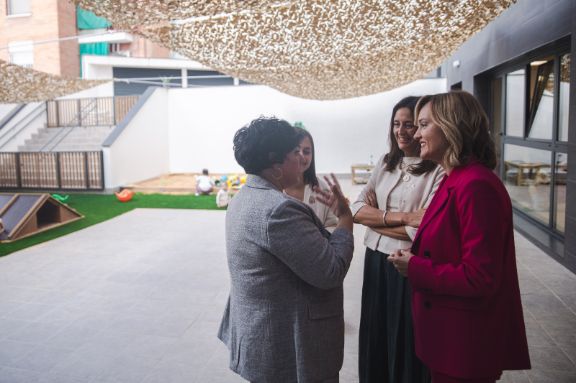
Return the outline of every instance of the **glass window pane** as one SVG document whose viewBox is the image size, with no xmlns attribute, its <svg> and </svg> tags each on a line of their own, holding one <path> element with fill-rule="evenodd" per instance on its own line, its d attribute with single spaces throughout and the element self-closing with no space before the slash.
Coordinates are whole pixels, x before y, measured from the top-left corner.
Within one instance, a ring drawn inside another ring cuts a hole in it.
<svg viewBox="0 0 576 383">
<path fill-rule="evenodd" d="M 30 13 L 30 1 L 28 0 L 8 0 L 7 3 L 7 14 L 9 15 L 13 15 Z"/>
<path fill-rule="evenodd" d="M 566 184 L 568 165 L 567 153 L 557 153 L 555 162 L 556 166 L 554 185 L 555 200 L 554 213 L 554 227 L 563 234 L 565 231 L 565 222 L 566 200 Z"/>
<path fill-rule="evenodd" d="M 551 169 L 551 152 L 537 149 L 506 144 L 504 148 L 504 160 L 505 167 L 504 182 L 512 200 L 514 206 L 523 211 L 544 224 L 549 225 Z"/>
<path fill-rule="evenodd" d="M 553 127 L 554 101 L 554 58 L 535 61 L 530 63 L 530 99 L 529 110 L 528 133 L 528 138 L 545 139 L 552 139 L 554 130 Z"/>
<path fill-rule="evenodd" d="M 506 135 L 511 136 L 524 137 L 524 105 L 525 83 L 525 70 L 524 69 L 506 74 Z"/>
<path fill-rule="evenodd" d="M 498 163 L 501 163 L 501 146 L 502 124 L 502 103 L 503 91 L 502 87 L 504 82 L 502 77 L 497 77 L 492 82 L 492 110 L 491 123 L 492 127 L 491 132 L 492 137 L 495 143 L 496 149 L 497 159 Z"/>
<path fill-rule="evenodd" d="M 568 141 L 568 129 L 569 125 L 568 122 L 570 81 L 570 74 L 571 58 L 570 54 L 566 54 L 560 57 L 560 78 L 559 101 L 559 116 L 558 120 L 559 126 L 559 132 L 558 141 Z"/>
</svg>

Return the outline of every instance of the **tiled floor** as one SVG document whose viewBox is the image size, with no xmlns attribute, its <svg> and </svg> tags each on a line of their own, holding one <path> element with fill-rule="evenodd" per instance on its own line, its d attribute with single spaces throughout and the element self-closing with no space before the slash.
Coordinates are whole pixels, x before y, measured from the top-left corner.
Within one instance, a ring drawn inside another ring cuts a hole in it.
<svg viewBox="0 0 576 383">
<path fill-rule="evenodd" d="M 136 210 L 112 220 L 32 248 L 0 258 L 0 383 L 141 383 L 242 382 L 240 378 L 228 370 L 227 351 L 215 336 L 228 291 L 228 274 L 224 252 L 223 211 Z M 576 382 L 576 277 L 521 237 L 517 236 L 519 270 L 533 367 L 532 371 L 507 374 L 502 379 L 507 382 Z M 356 245 L 355 257 L 345 283 L 346 347 L 341 382 L 356 382 L 357 340 L 363 258 L 362 227 L 355 227 Z M 344 181 L 343 186 L 353 199 L 359 188 Z"/>
</svg>

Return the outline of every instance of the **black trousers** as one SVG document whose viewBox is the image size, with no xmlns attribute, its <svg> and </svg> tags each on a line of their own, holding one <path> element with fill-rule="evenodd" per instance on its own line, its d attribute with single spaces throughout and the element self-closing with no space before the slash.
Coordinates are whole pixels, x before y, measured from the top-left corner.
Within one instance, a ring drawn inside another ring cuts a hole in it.
<svg viewBox="0 0 576 383">
<path fill-rule="evenodd" d="M 387 262 L 387 254 L 366 248 L 360 325 L 359 334 L 359 383 L 430 383 L 430 375 L 427 369 L 415 354 L 411 309 L 411 290 L 408 280 L 399 274 L 391 263 Z"/>
</svg>

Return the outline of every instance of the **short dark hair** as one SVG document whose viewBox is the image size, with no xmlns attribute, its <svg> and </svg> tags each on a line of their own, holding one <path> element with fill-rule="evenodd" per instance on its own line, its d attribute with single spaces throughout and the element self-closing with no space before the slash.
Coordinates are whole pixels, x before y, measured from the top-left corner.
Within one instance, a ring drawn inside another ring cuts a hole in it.
<svg viewBox="0 0 576 383">
<path fill-rule="evenodd" d="M 312 152 L 312 159 L 309 168 L 303 173 L 303 177 L 304 183 L 312 187 L 319 185 L 318 180 L 315 169 L 315 148 L 314 141 L 310 133 L 306 129 L 298 127 L 295 127 L 298 133 L 298 141 L 299 145 L 306 137 L 310 140 Z"/>
<path fill-rule="evenodd" d="M 282 163 L 288 153 L 298 146 L 298 133 L 295 128 L 286 121 L 273 117 L 261 117 L 252 121 L 247 125 L 238 130 L 234 136 L 233 143 L 233 147 L 235 158 L 239 165 L 249 174 L 259 174 L 265 169 L 269 168 L 276 163 Z"/>
<path fill-rule="evenodd" d="M 205 175 L 209 175 L 209 173 L 208 169 L 204 168 L 202 171 L 202 174 Z"/>
<path fill-rule="evenodd" d="M 393 108 L 389 128 L 389 133 L 390 151 L 384 156 L 384 162 L 385 170 L 390 171 L 394 170 L 404 155 L 403 151 L 399 148 L 394 131 L 394 121 L 397 111 L 404 108 L 408 108 L 415 121 L 415 109 L 419 99 L 419 97 L 412 96 L 408 96 L 399 101 Z M 417 175 L 427 173 L 433 170 L 437 166 L 432 161 L 424 160 L 419 163 L 408 168 L 409 172 Z"/>
</svg>

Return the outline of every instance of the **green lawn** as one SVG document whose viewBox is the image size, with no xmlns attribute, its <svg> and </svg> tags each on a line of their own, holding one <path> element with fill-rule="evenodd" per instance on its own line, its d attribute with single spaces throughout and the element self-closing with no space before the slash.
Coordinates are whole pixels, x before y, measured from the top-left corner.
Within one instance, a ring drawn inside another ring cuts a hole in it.
<svg viewBox="0 0 576 383">
<path fill-rule="evenodd" d="M 123 203 L 119 202 L 114 195 L 76 194 L 71 194 L 66 203 L 84 216 L 84 218 L 69 224 L 19 240 L 9 243 L 0 243 L 0 257 L 22 249 L 59 237 L 107 220 L 136 208 L 163 208 L 186 209 L 210 209 L 219 210 L 216 205 L 215 196 L 174 195 L 156 194 L 143 194 L 137 193 L 130 202 Z"/>
</svg>

